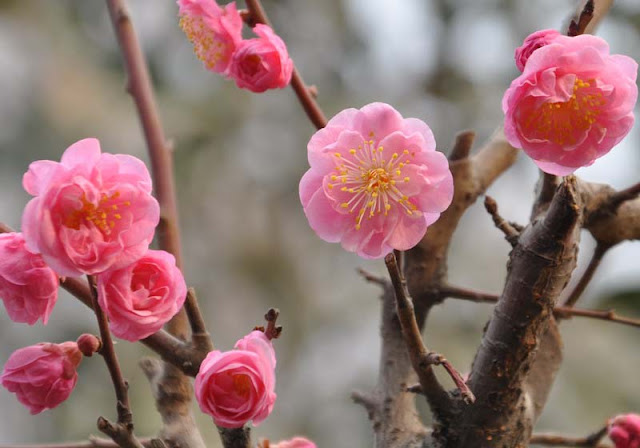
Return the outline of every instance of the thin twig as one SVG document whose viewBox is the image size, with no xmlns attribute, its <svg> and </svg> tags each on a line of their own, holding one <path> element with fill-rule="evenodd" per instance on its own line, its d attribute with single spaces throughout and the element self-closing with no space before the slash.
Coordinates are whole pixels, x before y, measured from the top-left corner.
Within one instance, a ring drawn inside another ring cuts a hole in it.
<svg viewBox="0 0 640 448">
<path fill-rule="evenodd" d="M 604 244 L 598 243 L 595 249 L 592 257 L 585 271 L 575 287 L 566 300 L 563 305 L 566 307 L 573 307 L 579 299 L 586 288 L 592 279 L 605 254 L 609 250 L 610 246 Z"/>
<path fill-rule="evenodd" d="M 102 438 L 90 437 L 88 441 L 76 442 L 71 442 L 48 444 L 14 445 L 0 445 L 0 448 L 117 448 L 120 446 L 111 440 Z M 149 438 L 141 439 L 139 440 L 145 448 L 151 448 L 153 439 Z"/>
<path fill-rule="evenodd" d="M 398 268 L 394 252 L 385 256 L 385 262 L 395 291 L 397 315 L 400 322 L 405 342 L 414 368 L 417 374 L 424 392 L 431 404 L 450 401 L 448 396 L 434 375 L 432 365 L 443 365 L 456 384 L 465 402 L 473 403 L 475 398 L 472 392 L 461 379 L 461 375 L 449 364 L 443 356 L 428 350 L 423 341 L 415 316 L 413 304 L 408 294 L 407 288 Z"/>
<path fill-rule="evenodd" d="M 570 23 L 567 31 L 567 35 L 572 37 L 583 34 L 591 21 L 593 17 L 594 13 L 594 0 L 588 0 L 582 10 L 579 16 L 577 21 L 572 19 Z"/>
<path fill-rule="evenodd" d="M 495 294 L 487 293 L 470 289 L 457 287 L 448 285 L 444 285 L 439 288 L 439 292 L 442 298 L 448 297 L 483 303 L 496 303 L 500 297 Z"/>
<path fill-rule="evenodd" d="M 282 326 L 276 326 L 276 322 L 280 314 L 279 310 L 274 308 L 270 308 L 267 312 L 264 317 L 267 322 L 267 326 L 264 332 L 268 339 L 277 339 L 281 334 L 282 330 Z"/>
<path fill-rule="evenodd" d="M 608 446 L 600 443 L 607 433 L 609 427 L 605 426 L 598 431 L 586 437 L 571 437 L 560 435 L 543 433 L 537 434 L 533 434 L 529 443 L 548 446 L 578 447 L 599 448 L 604 448 Z"/>
<path fill-rule="evenodd" d="M 294 65 L 291 81 L 291 85 L 308 117 L 313 124 L 317 129 L 321 129 L 326 126 L 327 120 L 323 112 L 315 99 L 317 96 L 317 88 L 313 89 L 307 86 L 304 82 L 298 70 Z M 265 24 L 272 27 L 260 0 L 246 0 L 246 4 L 248 9 L 248 13 L 244 18 L 248 25 L 253 26 L 258 23 Z"/>
<path fill-rule="evenodd" d="M 453 148 L 449 156 L 449 161 L 452 162 L 464 159 L 468 157 L 472 148 L 473 143 L 475 139 L 475 132 L 470 130 L 466 130 L 468 131 L 463 131 L 457 134 Z"/>
<path fill-rule="evenodd" d="M 103 417 L 99 417 L 98 422 L 98 429 L 113 439 L 119 445 L 124 448 L 142 448 L 142 444 L 137 440 L 133 434 L 133 424 L 132 415 L 129 404 L 128 391 L 128 383 L 124 380 L 115 351 L 107 318 L 98 301 L 98 294 L 96 284 L 96 280 L 94 276 L 87 276 L 91 291 L 94 311 L 97 319 L 102 342 L 102 346 L 99 352 L 104 359 L 110 374 L 117 400 L 117 412 L 118 416 L 117 423 L 113 424 Z"/>
<path fill-rule="evenodd" d="M 506 240 L 510 243 L 512 247 L 516 246 L 520 233 L 517 229 L 503 218 L 499 213 L 496 201 L 491 197 L 487 195 L 484 202 L 485 208 L 491 216 L 496 227 L 504 233 Z"/>
<path fill-rule="evenodd" d="M 389 284 L 387 280 L 360 267 L 356 268 L 356 270 L 367 282 L 375 284 L 385 289 Z"/>
</svg>

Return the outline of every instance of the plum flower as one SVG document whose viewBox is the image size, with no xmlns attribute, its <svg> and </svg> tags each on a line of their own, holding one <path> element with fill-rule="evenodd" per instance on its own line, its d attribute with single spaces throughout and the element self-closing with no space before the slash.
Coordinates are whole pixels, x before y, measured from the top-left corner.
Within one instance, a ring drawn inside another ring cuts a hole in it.
<svg viewBox="0 0 640 448">
<path fill-rule="evenodd" d="M 37 414 L 46 409 L 55 408 L 69 397 L 77 381 L 76 367 L 81 363 L 82 355 L 75 342 L 66 342 L 61 344 L 42 343 L 16 350 L 9 358 L 0 377 L 0 383 L 10 392 L 15 393 L 19 401 L 29 409 L 32 415 Z"/>
<path fill-rule="evenodd" d="M 615 448 L 640 448 L 640 415 L 634 414 L 627 414 L 615 417 L 609 424 L 608 433 L 609 437 L 615 444 Z"/>
<path fill-rule="evenodd" d="M 194 50 L 197 56 L 205 65 L 208 70 L 227 75 L 232 55 L 242 40 L 241 31 L 243 22 L 234 2 L 229 3 L 222 8 L 213 0 L 178 0 L 180 20 L 180 26 L 194 46 Z"/>
<path fill-rule="evenodd" d="M 309 440 L 303 437 L 294 437 L 293 439 L 285 440 L 279 442 L 275 444 L 270 444 L 270 448 L 317 448 L 316 444 Z"/>
<path fill-rule="evenodd" d="M 308 159 L 311 167 L 300 181 L 300 199 L 311 227 L 324 241 L 341 243 L 343 248 L 366 258 L 380 258 L 395 249 L 406 250 L 416 245 L 424 236 L 428 226 L 435 222 L 451 202 L 453 194 L 453 181 L 446 157 L 435 149 L 436 144 L 430 128 L 423 121 L 413 118 L 404 119 L 390 104 L 372 103 L 360 109 L 346 109 L 330 120 L 326 127 L 315 133 L 308 145 Z"/>
<path fill-rule="evenodd" d="M 515 58 L 516 64 L 521 73 L 523 71 L 528 59 L 534 51 L 552 42 L 557 37 L 561 35 L 557 30 L 551 29 L 546 29 L 534 32 L 525 39 L 522 46 L 518 47 L 515 51 Z"/>
<path fill-rule="evenodd" d="M 634 121 L 633 109 L 637 99 L 637 63 L 631 58 L 621 55 L 610 55 L 607 43 L 601 38 L 589 35 L 581 35 L 574 37 L 558 36 L 550 43 L 534 51 L 529 58 L 522 74 L 514 80 L 504 96 L 502 105 L 505 116 L 505 134 L 510 144 L 523 149 L 544 172 L 557 175 L 568 175 L 580 167 L 591 165 L 598 158 L 607 153 L 629 133 Z"/>
<path fill-rule="evenodd" d="M 33 325 L 39 318 L 46 325 L 58 297 L 58 277 L 45 263 L 41 256 L 28 251 L 25 246 L 25 241 L 21 233 L 5 233 L 0 235 L 0 297 L 3 301 L 8 314 L 12 321 Z"/>
<path fill-rule="evenodd" d="M 141 257 L 147 251 L 159 219 L 159 205 L 151 194 L 152 185 L 148 171 L 143 162 L 129 155 L 101 153 L 99 142 L 95 139 L 84 139 L 73 144 L 64 153 L 60 162 L 38 161 L 32 163 L 23 178 L 23 185 L 26 191 L 35 197 L 27 204 L 22 217 L 22 227 L 27 249 L 41 254 L 46 263 L 58 274 L 64 276 L 78 276 L 84 274 L 95 274 L 111 268 L 118 268 L 129 264 Z"/>
<path fill-rule="evenodd" d="M 293 63 L 288 54 L 286 46 L 280 37 L 276 35 L 268 25 L 258 24 L 252 30 L 260 37 L 242 41 L 234 54 L 230 70 L 230 76 L 235 80 L 238 87 L 247 89 L 257 93 L 263 92 L 269 89 L 282 88 L 286 87 L 291 79 L 293 68 Z"/>
<path fill-rule="evenodd" d="M 251 420 L 256 427 L 271 413 L 276 399 L 275 388 L 275 371 L 276 359 L 271 341 L 260 331 L 254 331 L 236 343 L 235 350 L 225 352 L 211 351 L 202 363 L 195 381 L 195 394 L 201 410 L 212 417 L 216 425 L 228 428 L 239 428 Z"/>
<path fill-rule="evenodd" d="M 134 342 L 147 337 L 156 332 L 180 310 L 186 298 L 187 288 L 183 275 L 176 265 L 174 256 L 164 251 L 148 250 L 144 256 L 132 264 L 120 269 L 109 270 L 97 276 L 97 280 L 99 303 L 109 318 L 109 326 L 114 335 L 123 339 Z"/>
</svg>

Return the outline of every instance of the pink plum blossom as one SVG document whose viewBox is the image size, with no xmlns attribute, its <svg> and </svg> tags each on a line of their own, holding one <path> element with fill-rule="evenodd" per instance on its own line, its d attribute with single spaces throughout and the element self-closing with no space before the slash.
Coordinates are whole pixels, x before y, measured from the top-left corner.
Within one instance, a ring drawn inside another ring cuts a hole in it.
<svg viewBox="0 0 640 448">
<path fill-rule="evenodd" d="M 33 325 L 39 318 L 46 325 L 58 297 L 58 277 L 45 263 L 41 256 L 30 252 L 26 249 L 24 237 L 21 233 L 5 233 L 0 235 L 0 297 L 3 301 L 8 314 L 12 321 Z"/>
<path fill-rule="evenodd" d="M 270 444 L 270 448 L 317 448 L 316 444 L 309 440 L 303 437 L 297 437 L 287 440 L 281 441 L 275 444 Z"/>
<path fill-rule="evenodd" d="M 394 249 L 407 250 L 416 245 L 424 236 L 428 226 L 435 222 L 451 202 L 453 194 L 453 181 L 446 157 L 435 150 L 436 144 L 431 130 L 423 121 L 413 118 L 404 119 L 390 104 L 372 103 L 360 109 L 346 109 L 330 120 L 325 128 L 315 133 L 308 144 L 308 159 L 311 167 L 300 180 L 300 199 L 311 227 L 324 241 L 341 243 L 343 248 L 366 258 L 381 258 Z"/>
<path fill-rule="evenodd" d="M 146 254 L 133 263 L 120 269 L 109 270 L 98 275 L 97 280 L 99 304 L 109 318 L 110 329 L 115 336 L 133 342 L 147 337 L 161 329 L 181 308 L 186 298 L 187 288 L 183 275 L 176 265 L 174 256 L 164 251 L 148 250 Z"/>
<path fill-rule="evenodd" d="M 128 265 L 142 256 L 148 248 L 159 220 L 159 205 L 151 194 L 152 185 L 149 173 L 143 162 L 129 155 L 101 153 L 98 140 L 90 138 L 76 142 L 65 151 L 60 162 L 38 161 L 32 163 L 23 178 L 23 185 L 26 191 L 35 197 L 27 204 L 22 217 L 22 227 L 27 249 L 41 254 L 46 263 L 58 274 L 64 276 L 78 276 L 82 274 L 93 274 Z"/>
<path fill-rule="evenodd" d="M 77 381 L 77 374 L 76 369 L 81 360 L 82 355 L 75 342 L 67 342 L 60 344 L 42 343 L 17 350 L 10 356 L 4 367 L 0 380 L 1 384 L 10 392 L 15 393 L 19 401 L 29 409 L 32 415 L 37 414 L 46 409 L 55 408 L 69 397 Z"/>
<path fill-rule="evenodd" d="M 228 428 L 239 428 L 251 420 L 256 427 L 271 413 L 276 399 L 275 388 L 275 371 L 276 359 L 271 341 L 260 331 L 253 331 L 235 344 L 235 350 L 225 352 L 211 351 L 201 365 L 200 370 L 195 380 L 195 395 L 202 411 L 212 417 L 216 425 Z"/>
<path fill-rule="evenodd" d="M 640 415 L 634 414 L 618 415 L 610 422 L 608 432 L 609 437 L 615 444 L 615 448 L 640 448 Z"/>
<path fill-rule="evenodd" d="M 533 52 L 542 47 L 552 42 L 557 37 L 561 35 L 557 30 L 551 29 L 546 29 L 534 32 L 525 39 L 522 46 L 518 47 L 515 51 L 515 58 L 516 64 L 521 73 L 523 71 L 527 61 Z"/>
<path fill-rule="evenodd" d="M 232 56 L 242 39 L 241 32 L 243 22 L 234 1 L 221 8 L 214 0 L 178 0 L 180 20 L 180 26 L 194 46 L 194 50 L 197 56 L 205 65 L 208 70 L 226 75 L 227 76 Z"/>
<path fill-rule="evenodd" d="M 242 41 L 233 56 L 230 72 L 230 76 L 235 80 L 238 87 L 247 89 L 257 93 L 263 92 L 269 89 L 282 88 L 286 87 L 291 79 L 293 68 L 293 63 L 288 54 L 286 46 L 280 37 L 276 35 L 268 25 L 258 24 L 252 30 L 260 37 Z"/>
<path fill-rule="evenodd" d="M 634 122 L 633 109 L 637 99 L 637 88 L 636 84 L 637 64 L 633 59 L 622 55 L 610 55 L 608 44 L 601 38 L 589 35 L 581 35 L 576 37 L 558 36 L 550 43 L 531 53 L 521 76 L 514 80 L 504 96 L 502 105 L 505 116 L 505 134 L 510 144 L 523 149 L 544 172 L 557 175 L 568 175 L 580 167 L 591 165 L 598 158 L 606 154 L 628 134 Z"/>
</svg>

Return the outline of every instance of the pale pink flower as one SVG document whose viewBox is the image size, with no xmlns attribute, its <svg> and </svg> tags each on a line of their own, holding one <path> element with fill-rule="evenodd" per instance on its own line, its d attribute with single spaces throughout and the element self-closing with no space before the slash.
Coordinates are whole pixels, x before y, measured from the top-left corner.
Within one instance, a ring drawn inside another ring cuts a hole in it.
<svg viewBox="0 0 640 448">
<path fill-rule="evenodd" d="M 58 277 L 45 263 L 41 256 L 30 252 L 26 248 L 22 233 L 5 233 L 0 235 L 0 297 L 3 301 L 9 317 L 15 322 L 27 323 L 32 326 L 38 319 L 42 319 L 43 324 L 47 324 L 49 317 L 58 298 Z"/>
<path fill-rule="evenodd" d="M 618 415 L 610 422 L 608 432 L 609 437 L 615 444 L 615 448 L 640 448 L 640 415 L 634 414 Z"/>
<path fill-rule="evenodd" d="M 557 37 L 561 35 L 557 30 L 551 29 L 537 31 L 529 35 L 524 41 L 522 46 L 518 47 L 515 51 L 515 62 L 521 73 L 523 71 L 527 61 L 533 52 L 542 47 L 549 44 Z"/>
<path fill-rule="evenodd" d="M 435 222 L 451 202 L 453 194 L 453 181 L 446 157 L 435 149 L 436 144 L 431 130 L 423 121 L 413 118 L 404 119 L 390 104 L 372 103 L 360 109 L 346 109 L 330 120 L 325 128 L 315 133 L 308 144 L 308 159 L 311 167 L 300 181 L 300 199 L 311 227 L 324 241 L 341 243 L 343 248 L 366 258 L 380 258 L 395 249 L 406 250 L 416 245 L 424 236 L 428 226 Z"/>
<path fill-rule="evenodd" d="M 26 191 L 35 197 L 27 204 L 22 217 L 22 229 L 28 250 L 41 254 L 47 264 L 58 274 L 64 276 L 78 276 L 84 274 L 95 274 L 111 268 L 117 268 L 130 264 L 145 253 L 153 237 L 154 231 L 159 219 L 159 206 L 151 194 L 152 185 L 148 171 L 143 162 L 129 155 L 101 153 L 99 141 L 91 138 L 79 141 L 70 146 L 63 155 L 60 163 L 46 160 L 33 162 L 23 177 L 23 185 Z"/>
<path fill-rule="evenodd" d="M 0 377 L 1 384 L 9 391 L 16 394 L 19 401 L 29 409 L 32 415 L 37 414 L 46 409 L 55 408 L 69 397 L 77 381 L 77 374 L 76 369 L 81 360 L 82 356 L 75 342 L 66 342 L 61 344 L 42 343 L 17 350 L 10 356 L 4 367 L 4 371 Z"/>
<path fill-rule="evenodd" d="M 316 444 L 309 440 L 303 437 L 297 437 L 287 440 L 281 441 L 275 444 L 270 444 L 270 448 L 317 448 Z"/>
<path fill-rule="evenodd" d="M 97 280 L 99 304 L 109 318 L 110 329 L 115 336 L 133 342 L 147 337 L 161 329 L 181 308 L 186 298 L 187 288 L 183 275 L 176 265 L 174 256 L 164 251 L 148 250 L 144 256 L 133 263 L 120 269 L 112 269 L 98 275 Z"/>
<path fill-rule="evenodd" d="M 216 425 L 228 428 L 239 428 L 251 420 L 256 427 L 271 413 L 276 399 L 275 388 L 275 371 L 276 359 L 271 341 L 260 331 L 254 331 L 236 343 L 235 350 L 225 352 L 211 351 L 202 363 L 195 381 L 195 395 L 202 411 L 211 416 Z"/>
<path fill-rule="evenodd" d="M 291 79 L 293 68 L 293 63 L 288 54 L 286 46 L 280 37 L 276 35 L 270 27 L 263 24 L 257 24 L 252 30 L 260 37 L 242 41 L 233 56 L 229 75 L 235 80 L 238 87 L 247 89 L 257 93 L 263 92 L 269 89 L 282 88 L 286 87 Z"/>
<path fill-rule="evenodd" d="M 580 167 L 591 165 L 598 158 L 606 154 L 628 134 L 634 122 L 633 110 L 637 97 L 636 77 L 638 64 L 629 57 L 621 55 L 610 55 L 607 43 L 601 38 L 589 35 L 581 35 L 576 37 L 558 36 L 550 43 L 532 53 L 521 76 L 514 80 L 504 96 L 502 104 L 505 115 L 505 134 L 510 144 L 524 150 L 544 172 L 557 175 L 568 175 Z"/>
<path fill-rule="evenodd" d="M 194 46 L 194 51 L 199 59 L 204 63 L 205 67 L 209 70 L 227 75 L 232 56 L 238 45 L 242 40 L 241 31 L 243 22 L 234 1 L 221 8 L 214 0 L 178 0 L 180 20 L 180 26 Z"/>
</svg>

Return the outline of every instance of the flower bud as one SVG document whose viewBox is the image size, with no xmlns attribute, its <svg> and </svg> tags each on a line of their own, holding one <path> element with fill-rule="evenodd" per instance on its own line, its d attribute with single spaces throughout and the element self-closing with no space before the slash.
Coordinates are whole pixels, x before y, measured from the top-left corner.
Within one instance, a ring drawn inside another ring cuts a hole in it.
<svg viewBox="0 0 640 448">
<path fill-rule="evenodd" d="M 77 344 L 80 351 L 85 357 L 90 357 L 101 349 L 102 345 L 101 340 L 94 335 L 85 333 L 80 336 L 77 340 Z"/>
<path fill-rule="evenodd" d="M 525 39 L 522 46 L 518 47 L 515 51 L 515 58 L 516 64 L 520 72 L 524 71 L 525 64 L 533 52 L 542 47 L 549 44 L 557 37 L 562 34 L 553 29 L 547 29 L 534 32 Z"/>
<path fill-rule="evenodd" d="M 609 437 L 615 444 L 615 448 L 640 448 L 640 415 L 635 414 L 618 415 L 610 422 L 608 432 Z"/>
</svg>

